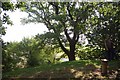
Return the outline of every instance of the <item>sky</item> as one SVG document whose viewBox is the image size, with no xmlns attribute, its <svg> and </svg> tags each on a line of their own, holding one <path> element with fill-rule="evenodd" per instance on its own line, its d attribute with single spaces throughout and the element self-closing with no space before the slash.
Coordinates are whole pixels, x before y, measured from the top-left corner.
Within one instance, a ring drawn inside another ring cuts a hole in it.
<svg viewBox="0 0 120 80">
<path fill-rule="evenodd" d="M 48 31 L 48 30 L 44 24 L 43 23 L 39 23 L 35 24 L 36 23 L 31 23 L 24 25 L 20 22 L 21 20 L 21 18 L 23 18 L 27 17 L 27 13 L 23 12 L 19 11 L 21 10 L 17 10 L 13 12 L 8 11 L 10 12 L 6 12 L 9 14 L 10 18 L 13 22 L 13 23 L 12 27 L 11 25 L 4 25 L 7 27 L 5 36 L 2 36 L 2 38 L 5 42 L 9 42 L 18 41 L 19 42 L 20 41 L 25 37 L 29 38 L 39 33 L 40 34 L 44 33 L 44 31 Z"/>
</svg>

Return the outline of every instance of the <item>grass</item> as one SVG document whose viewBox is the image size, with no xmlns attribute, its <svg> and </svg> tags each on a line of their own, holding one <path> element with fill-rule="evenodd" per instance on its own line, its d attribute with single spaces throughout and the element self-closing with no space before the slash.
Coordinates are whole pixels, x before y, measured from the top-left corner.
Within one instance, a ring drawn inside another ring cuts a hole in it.
<svg viewBox="0 0 120 80">
<path fill-rule="evenodd" d="M 66 62 L 55 64 L 44 64 L 40 66 L 28 68 L 19 69 L 11 72 L 3 73 L 3 78 L 10 78 L 12 77 L 17 78 L 15 77 L 20 78 L 51 78 L 49 77 L 54 78 L 88 78 L 92 77 L 93 78 L 94 76 L 100 78 L 100 70 L 101 64 L 100 60 L 81 60 L 79 61 L 74 61 Z M 118 70 L 116 69 L 120 68 L 118 65 L 120 61 L 110 61 L 108 65 L 109 65 L 109 70 Z M 97 75 L 95 74 L 98 72 L 98 74 Z M 97 72 L 96 72 L 97 69 L 98 71 Z"/>
</svg>

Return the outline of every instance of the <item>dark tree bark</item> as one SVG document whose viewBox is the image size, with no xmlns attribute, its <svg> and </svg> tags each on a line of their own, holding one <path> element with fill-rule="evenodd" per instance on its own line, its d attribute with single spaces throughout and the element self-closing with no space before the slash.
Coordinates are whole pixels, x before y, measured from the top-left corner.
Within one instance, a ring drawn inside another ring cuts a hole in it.
<svg viewBox="0 0 120 80">
<path fill-rule="evenodd" d="M 75 54 L 71 52 L 71 54 L 70 52 L 68 56 L 69 60 L 70 61 L 74 61 L 75 59 Z"/>
</svg>

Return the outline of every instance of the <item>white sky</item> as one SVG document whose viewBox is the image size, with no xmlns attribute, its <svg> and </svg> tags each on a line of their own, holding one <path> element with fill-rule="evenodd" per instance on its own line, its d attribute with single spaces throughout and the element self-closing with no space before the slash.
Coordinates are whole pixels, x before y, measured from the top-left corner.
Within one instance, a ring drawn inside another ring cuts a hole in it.
<svg viewBox="0 0 120 80">
<path fill-rule="evenodd" d="M 13 21 L 13 25 L 12 26 L 8 25 L 7 24 L 7 28 L 5 36 L 2 36 L 2 38 L 5 42 L 9 41 L 7 42 L 14 41 L 20 41 L 25 37 L 30 37 L 35 35 L 39 33 L 40 34 L 45 32 L 43 31 L 48 31 L 48 30 L 45 25 L 41 23 L 37 24 L 32 23 L 24 25 L 21 24 L 20 19 L 21 18 L 27 17 L 27 13 L 23 12 L 20 12 L 20 10 L 17 10 L 13 12 L 8 12 L 11 20 Z"/>
</svg>

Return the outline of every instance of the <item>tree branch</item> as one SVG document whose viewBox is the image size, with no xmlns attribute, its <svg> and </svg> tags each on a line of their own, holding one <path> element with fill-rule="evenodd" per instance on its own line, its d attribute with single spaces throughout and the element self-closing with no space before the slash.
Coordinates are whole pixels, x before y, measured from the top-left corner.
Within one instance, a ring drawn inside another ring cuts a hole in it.
<svg viewBox="0 0 120 80">
<path fill-rule="evenodd" d="M 71 41 L 71 39 L 67 31 L 68 31 L 65 27 L 64 31 L 67 38 L 70 43 Z"/>
<path fill-rule="evenodd" d="M 67 54 L 68 56 L 69 52 L 63 45 L 59 38 L 57 38 L 60 46 L 61 48 L 65 53 L 66 54 Z"/>
<path fill-rule="evenodd" d="M 74 34 L 72 39 L 75 40 L 76 38 L 76 34 L 74 30 Z"/>
<path fill-rule="evenodd" d="M 55 14 L 58 15 L 59 13 L 59 8 L 57 2 L 49 2 L 50 6 L 51 4 L 55 10 Z"/>
<path fill-rule="evenodd" d="M 68 14 L 72 21 L 73 19 L 73 18 L 70 12 L 70 8 L 69 10 L 70 6 L 70 4 L 68 2 L 67 8 Z"/>
<path fill-rule="evenodd" d="M 63 45 L 58 35 L 59 35 L 55 28 L 53 26 L 53 30 L 56 34 L 57 39 L 61 48 L 65 53 L 66 54 L 67 54 L 68 56 L 69 52 Z M 50 22 L 48 21 L 47 20 L 48 25 L 52 26 Z"/>
<path fill-rule="evenodd" d="M 75 45 L 78 41 L 79 39 L 79 34 L 78 34 L 75 41 Z"/>
<path fill-rule="evenodd" d="M 76 25 L 76 22 L 73 21 L 73 18 L 70 12 L 70 4 L 68 2 L 67 8 L 68 14 L 71 20 L 72 20 L 72 24 L 74 28 L 74 34 L 72 40 L 73 41 L 75 41 L 76 37 L 75 29 Z"/>
</svg>

